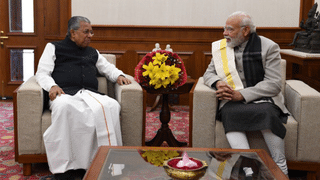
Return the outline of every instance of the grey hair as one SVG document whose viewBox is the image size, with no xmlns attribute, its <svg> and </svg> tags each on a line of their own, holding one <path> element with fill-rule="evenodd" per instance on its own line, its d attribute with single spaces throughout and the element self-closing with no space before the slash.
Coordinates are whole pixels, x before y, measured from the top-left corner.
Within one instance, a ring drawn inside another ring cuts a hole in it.
<svg viewBox="0 0 320 180">
<path fill-rule="evenodd" d="M 90 20 L 88 18 L 80 16 L 74 16 L 70 18 L 68 22 L 68 27 L 67 36 L 70 37 L 71 37 L 71 32 L 69 31 L 74 30 L 78 30 L 80 27 L 80 22 L 86 22 L 90 24 L 91 24 Z"/>
<path fill-rule="evenodd" d="M 244 17 L 240 23 L 241 28 L 242 27 L 245 26 L 249 26 L 250 28 L 250 33 L 252 33 L 256 32 L 256 27 L 253 22 L 251 17 L 248 13 L 240 11 L 238 11 L 233 13 L 229 16 L 229 17 L 242 16 Z"/>
</svg>

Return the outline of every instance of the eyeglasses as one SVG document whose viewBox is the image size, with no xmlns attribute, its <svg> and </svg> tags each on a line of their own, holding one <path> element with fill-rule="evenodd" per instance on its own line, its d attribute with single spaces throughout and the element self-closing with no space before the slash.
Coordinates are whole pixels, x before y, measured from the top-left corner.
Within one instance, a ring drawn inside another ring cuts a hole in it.
<svg viewBox="0 0 320 180">
<path fill-rule="evenodd" d="M 235 30 L 233 27 L 229 26 L 225 27 L 224 26 L 224 31 L 231 33 L 232 32 Z M 243 25 L 241 26 L 239 27 L 241 28 L 245 27 L 247 26 Z"/>
<path fill-rule="evenodd" d="M 88 29 L 84 31 L 82 31 L 85 35 L 89 35 L 89 33 L 92 37 L 94 34 L 94 33 L 91 29 L 91 31 Z"/>
<path fill-rule="evenodd" d="M 224 31 L 229 32 L 233 32 L 234 30 L 234 28 L 232 27 L 227 26 L 229 27 L 224 27 Z"/>
</svg>

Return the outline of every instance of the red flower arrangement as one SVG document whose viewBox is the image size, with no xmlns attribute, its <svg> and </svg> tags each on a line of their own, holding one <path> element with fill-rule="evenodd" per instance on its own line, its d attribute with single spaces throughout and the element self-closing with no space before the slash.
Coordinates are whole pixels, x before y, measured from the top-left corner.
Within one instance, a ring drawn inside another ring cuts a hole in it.
<svg viewBox="0 0 320 180">
<path fill-rule="evenodd" d="M 169 51 L 161 50 L 157 50 L 159 51 L 147 53 L 138 64 L 135 69 L 135 79 L 142 87 L 147 89 L 152 88 L 157 89 L 163 87 L 164 89 L 168 89 L 172 90 L 176 89 L 186 83 L 187 79 L 187 75 L 185 67 L 183 62 L 179 56 L 175 53 Z"/>
</svg>

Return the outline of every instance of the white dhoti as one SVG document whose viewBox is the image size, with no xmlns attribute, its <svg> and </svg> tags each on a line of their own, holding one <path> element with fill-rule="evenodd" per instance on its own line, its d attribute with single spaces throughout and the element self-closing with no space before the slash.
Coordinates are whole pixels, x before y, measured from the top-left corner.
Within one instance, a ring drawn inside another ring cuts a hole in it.
<svg viewBox="0 0 320 180">
<path fill-rule="evenodd" d="M 57 97 L 54 101 L 50 101 L 50 109 L 52 112 L 52 124 L 45 132 L 43 136 L 45 145 L 48 162 L 50 170 L 53 174 L 66 172 L 67 170 L 74 169 L 87 169 L 89 166 L 96 152 L 98 147 L 103 145 L 122 146 L 122 141 L 119 117 L 120 113 L 120 106 L 118 102 L 112 98 L 85 90 L 81 90 L 73 96 L 64 94 Z"/>
</svg>

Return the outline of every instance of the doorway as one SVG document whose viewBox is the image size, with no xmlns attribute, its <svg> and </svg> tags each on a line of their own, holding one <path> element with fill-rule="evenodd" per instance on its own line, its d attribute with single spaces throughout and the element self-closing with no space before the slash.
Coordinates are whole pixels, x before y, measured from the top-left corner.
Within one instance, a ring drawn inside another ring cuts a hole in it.
<svg viewBox="0 0 320 180">
<path fill-rule="evenodd" d="M 27 0 L 0 0 L 1 3 L 0 8 L 0 68 L 0 96 L 2 100 L 7 99 L 12 99 L 13 91 L 17 88 L 25 81 L 34 75 L 36 67 L 37 50 L 42 45 L 43 33 L 41 33 L 41 29 L 43 29 L 41 17 L 35 18 L 42 13 L 36 10 L 41 6 L 41 1 Z"/>
</svg>

